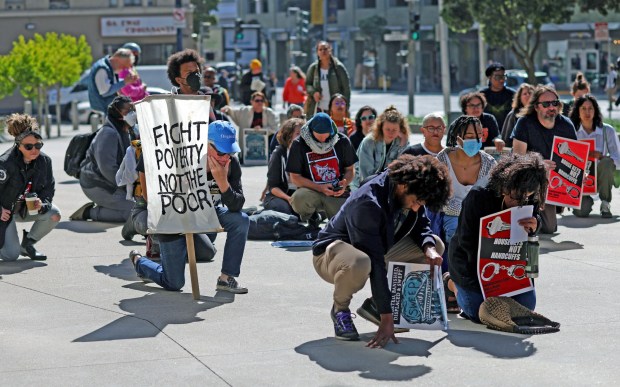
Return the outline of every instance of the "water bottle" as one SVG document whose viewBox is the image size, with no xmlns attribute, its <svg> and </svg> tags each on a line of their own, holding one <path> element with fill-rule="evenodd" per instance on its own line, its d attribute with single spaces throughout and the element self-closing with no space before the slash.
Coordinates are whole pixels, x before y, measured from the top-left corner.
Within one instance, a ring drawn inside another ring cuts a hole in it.
<svg viewBox="0 0 620 387">
<path fill-rule="evenodd" d="M 527 278 L 537 278 L 539 271 L 539 240 L 538 236 L 529 236 L 526 245 L 526 265 L 525 270 Z"/>
</svg>

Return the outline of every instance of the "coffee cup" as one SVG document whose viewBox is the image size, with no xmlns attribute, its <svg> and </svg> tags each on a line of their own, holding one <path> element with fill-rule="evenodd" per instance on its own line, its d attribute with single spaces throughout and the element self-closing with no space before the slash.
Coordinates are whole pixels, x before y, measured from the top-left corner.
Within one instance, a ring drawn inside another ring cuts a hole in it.
<svg viewBox="0 0 620 387">
<path fill-rule="evenodd" d="M 37 215 L 38 213 L 38 209 L 35 208 L 35 204 L 37 197 L 35 196 L 29 196 L 27 197 L 26 198 L 26 203 L 29 215 Z"/>
</svg>

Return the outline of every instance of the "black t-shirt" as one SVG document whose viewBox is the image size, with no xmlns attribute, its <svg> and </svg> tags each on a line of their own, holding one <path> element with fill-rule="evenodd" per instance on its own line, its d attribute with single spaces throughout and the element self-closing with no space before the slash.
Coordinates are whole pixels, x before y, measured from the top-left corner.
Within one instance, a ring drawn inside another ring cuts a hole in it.
<svg viewBox="0 0 620 387">
<path fill-rule="evenodd" d="M 554 136 L 557 136 L 572 139 L 577 139 L 575 128 L 570 120 L 560 114 L 556 118 L 554 127 L 550 129 L 545 128 L 539 121 L 536 115 L 532 115 L 519 118 L 514 129 L 512 138 L 527 143 L 527 151 L 531 151 L 538 152 L 545 159 L 549 159 L 551 155 Z"/>
<path fill-rule="evenodd" d="M 402 153 L 403 154 L 409 154 L 415 156 L 431 155 L 431 154 L 427 152 L 424 148 L 420 142 L 419 144 L 411 145 L 406 148 L 405 149 Z"/>
<path fill-rule="evenodd" d="M 299 137 L 293 141 L 289 154 L 286 170 L 287 172 L 298 174 L 318 184 L 330 183 L 343 178 L 347 167 L 353 166 L 358 160 L 352 145 L 347 137 L 343 133 L 338 133 L 339 139 L 334 146 L 332 150 L 324 154 L 320 154 L 313 152 L 303 139 Z"/>
<path fill-rule="evenodd" d="M 349 138 L 350 141 L 355 151 L 357 151 L 358 148 L 362 141 L 365 136 L 361 130 L 356 130 Z"/>
<path fill-rule="evenodd" d="M 258 126 L 261 127 L 263 127 L 263 114 L 262 112 L 258 113 L 259 112 L 254 112 L 253 115 L 252 123 L 251 124 L 251 128 L 254 128 Z"/>
<path fill-rule="evenodd" d="M 512 88 L 504 87 L 501 91 L 497 92 L 493 91 L 488 87 L 480 91 L 484 95 L 487 101 L 487 105 L 484 111 L 486 113 L 492 114 L 496 118 L 498 127 L 502 127 L 506 117 L 512 109 L 512 102 L 515 92 Z"/>
</svg>

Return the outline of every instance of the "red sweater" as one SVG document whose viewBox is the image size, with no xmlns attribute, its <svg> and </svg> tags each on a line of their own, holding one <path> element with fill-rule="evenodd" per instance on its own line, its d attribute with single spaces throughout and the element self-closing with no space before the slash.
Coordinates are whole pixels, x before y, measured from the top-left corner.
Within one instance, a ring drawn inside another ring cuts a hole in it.
<svg viewBox="0 0 620 387">
<path fill-rule="evenodd" d="M 302 106 L 305 102 L 306 97 L 305 92 L 306 89 L 305 84 L 305 80 L 302 78 L 299 79 L 297 84 L 293 84 L 291 77 L 286 80 L 283 91 L 283 100 L 285 103 L 296 104 Z"/>
</svg>

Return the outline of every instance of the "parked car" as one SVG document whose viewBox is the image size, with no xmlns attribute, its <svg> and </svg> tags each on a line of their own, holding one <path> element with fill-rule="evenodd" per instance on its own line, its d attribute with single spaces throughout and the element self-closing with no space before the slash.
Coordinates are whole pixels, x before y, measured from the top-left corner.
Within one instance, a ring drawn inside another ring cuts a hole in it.
<svg viewBox="0 0 620 387">
<path fill-rule="evenodd" d="M 528 81 L 528 76 L 526 71 L 521 69 L 510 69 L 505 71 L 506 77 L 505 85 L 513 89 L 519 89 L 520 85 Z M 536 71 L 535 75 L 537 82 L 537 84 L 533 86 L 544 85 L 556 88 L 551 80 L 546 72 Z M 472 87 L 464 89 L 459 92 L 459 97 L 465 94 L 481 90 L 481 86 L 477 85 Z"/>
<path fill-rule="evenodd" d="M 78 122 L 82 124 L 87 124 L 91 123 L 91 119 L 92 119 L 98 115 L 98 113 L 91 109 L 90 104 L 88 100 L 77 103 L 78 117 Z M 164 89 L 156 87 L 148 87 L 147 85 L 147 90 L 150 95 L 164 94 L 168 94 L 169 90 Z"/>
<path fill-rule="evenodd" d="M 68 87 L 64 87 L 60 89 L 61 112 L 61 119 L 66 120 L 70 120 L 71 101 L 77 101 L 79 103 L 84 101 L 88 102 L 88 97 L 87 78 L 91 69 L 87 69 L 76 83 Z M 147 91 L 151 88 L 162 90 L 162 89 L 169 93 L 171 86 L 170 82 L 167 76 L 167 66 L 163 65 L 148 65 L 144 66 L 138 66 L 137 70 L 142 80 L 147 86 Z M 55 114 L 57 95 L 56 89 L 52 89 L 48 91 L 48 101 L 51 113 Z M 154 94 L 160 94 L 160 92 L 154 92 Z"/>
</svg>

